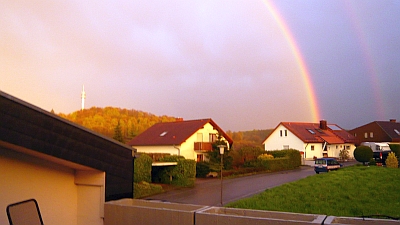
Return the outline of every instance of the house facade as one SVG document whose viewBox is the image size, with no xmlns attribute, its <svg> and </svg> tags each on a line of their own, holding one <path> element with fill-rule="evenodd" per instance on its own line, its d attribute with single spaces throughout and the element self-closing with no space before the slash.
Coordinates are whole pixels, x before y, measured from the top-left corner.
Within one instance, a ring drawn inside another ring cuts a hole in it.
<svg viewBox="0 0 400 225">
<path fill-rule="evenodd" d="M 385 142 L 400 143 L 400 124 L 394 119 L 387 121 L 375 121 L 356 128 L 348 132 L 355 136 L 356 140 L 356 144 L 359 145 L 363 142 Z"/>
<path fill-rule="evenodd" d="M 263 142 L 266 151 L 269 150 L 295 149 L 300 151 L 303 159 L 310 159 L 322 157 L 339 157 L 340 151 L 346 149 L 349 153 L 350 157 L 353 157 L 353 153 L 355 148 L 355 140 L 353 136 L 335 124 L 328 124 L 325 120 L 321 120 L 320 123 L 281 122 Z"/>
<path fill-rule="evenodd" d="M 104 201 L 133 197 L 133 160 L 131 148 L 115 141 L 97 134 L 87 129 L 0 91 L 0 178 L 1 182 L 0 189 L 0 208 L 4 209 L 4 213 L 0 213 L 0 224 L 9 224 L 5 210 L 7 205 L 33 198 L 37 200 L 44 224 L 77 225 L 84 224 L 102 225 L 104 216 Z"/>
<path fill-rule="evenodd" d="M 197 162 L 209 160 L 206 153 L 212 151 L 212 143 L 217 140 L 218 135 L 221 135 L 221 140 L 225 141 L 228 151 L 233 143 L 231 138 L 211 119 L 205 119 L 182 121 L 184 120 L 180 119 L 175 122 L 159 123 L 154 125 L 136 137 L 131 140 L 128 144 L 138 151 L 138 153 L 159 154 L 166 154 L 183 156 L 187 159 L 197 160 Z"/>
</svg>

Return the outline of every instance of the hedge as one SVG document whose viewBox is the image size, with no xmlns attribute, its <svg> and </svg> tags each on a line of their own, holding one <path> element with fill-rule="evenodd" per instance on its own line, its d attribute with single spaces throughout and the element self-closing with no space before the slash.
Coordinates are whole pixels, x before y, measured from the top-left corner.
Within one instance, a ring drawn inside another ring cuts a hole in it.
<svg viewBox="0 0 400 225">
<path fill-rule="evenodd" d="M 170 184 L 178 186 L 186 187 L 190 187 L 194 186 L 195 182 L 196 172 L 196 162 L 193 160 L 184 159 L 186 158 L 179 156 L 167 156 L 160 159 L 160 161 L 167 162 L 177 162 L 177 166 L 167 166 L 161 169 L 157 175 L 155 175 L 159 177 L 153 178 L 159 180 L 163 183 Z"/>
<path fill-rule="evenodd" d="M 265 170 L 272 171 L 276 171 L 293 169 L 298 168 L 301 164 L 301 156 L 299 151 L 294 149 L 290 149 L 286 150 L 281 150 L 267 151 L 267 154 L 272 155 L 275 157 L 269 159 L 260 157 L 259 159 L 244 163 L 246 167 L 262 168 Z"/>
<path fill-rule="evenodd" d="M 164 191 L 161 185 L 157 185 L 146 182 L 141 182 L 139 183 L 134 183 L 134 198 L 140 198 L 164 192 Z"/>
<path fill-rule="evenodd" d="M 144 181 L 147 182 L 151 182 L 152 161 L 152 158 L 149 156 L 145 154 L 141 154 L 140 157 L 136 158 L 134 162 L 134 182 L 137 183 Z"/>
<path fill-rule="evenodd" d="M 196 177 L 199 178 L 204 178 L 211 172 L 212 172 L 210 168 L 210 163 L 208 162 L 197 162 L 196 165 Z"/>
</svg>

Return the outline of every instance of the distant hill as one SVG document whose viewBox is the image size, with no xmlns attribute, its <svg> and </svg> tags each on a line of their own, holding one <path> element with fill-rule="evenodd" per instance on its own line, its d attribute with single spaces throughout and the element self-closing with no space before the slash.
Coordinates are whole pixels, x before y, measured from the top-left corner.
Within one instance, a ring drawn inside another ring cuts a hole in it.
<svg viewBox="0 0 400 225">
<path fill-rule="evenodd" d="M 264 129 L 266 130 L 261 130 L 241 131 L 236 132 L 228 131 L 227 130 L 227 134 L 232 138 L 234 142 L 233 147 L 234 150 L 237 149 L 247 146 L 259 147 L 263 149 L 263 147 L 262 143 L 265 139 L 273 130 L 274 129 Z"/>
<path fill-rule="evenodd" d="M 141 133 L 156 123 L 177 121 L 175 117 L 165 116 L 157 116 L 150 113 L 132 109 L 124 109 L 112 107 L 98 108 L 100 107 L 91 107 L 93 108 L 81 110 L 68 114 L 59 113 L 58 115 L 72 122 L 76 123 L 106 136 L 112 138 L 119 121 L 121 130 L 124 140 L 128 141 L 129 140 Z"/>
<path fill-rule="evenodd" d="M 131 109 L 124 109 L 113 107 L 107 107 L 103 108 L 97 107 L 92 107 L 92 108 L 81 110 L 68 114 L 58 113 L 59 116 L 97 132 L 108 137 L 113 138 L 115 130 L 119 122 L 123 138 L 125 143 L 155 124 L 162 122 L 173 122 L 178 118 L 164 115 L 162 116 L 157 116 L 148 112 Z M 257 146 L 262 147 L 261 142 L 272 132 L 271 128 L 266 130 L 239 131 L 237 132 L 227 131 L 226 133 L 234 140 L 234 149 L 243 146 Z"/>
</svg>

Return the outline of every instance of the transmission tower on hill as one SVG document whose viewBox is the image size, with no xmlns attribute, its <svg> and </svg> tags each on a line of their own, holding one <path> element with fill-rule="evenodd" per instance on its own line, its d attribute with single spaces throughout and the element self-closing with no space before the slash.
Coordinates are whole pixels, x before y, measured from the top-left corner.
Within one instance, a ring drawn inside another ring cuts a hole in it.
<svg viewBox="0 0 400 225">
<path fill-rule="evenodd" d="M 81 102 L 82 106 L 81 104 L 81 110 L 84 110 L 84 106 L 86 95 L 85 91 L 84 90 L 84 84 L 82 90 L 81 94 L 81 98 L 82 104 Z"/>
</svg>

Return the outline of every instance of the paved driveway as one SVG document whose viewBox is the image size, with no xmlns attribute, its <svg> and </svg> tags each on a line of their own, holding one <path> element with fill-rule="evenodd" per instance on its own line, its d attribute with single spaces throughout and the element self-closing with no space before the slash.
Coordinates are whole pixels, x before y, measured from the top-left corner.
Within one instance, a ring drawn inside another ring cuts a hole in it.
<svg viewBox="0 0 400 225">
<path fill-rule="evenodd" d="M 301 167 L 301 169 L 272 173 L 267 173 L 231 179 L 227 179 L 223 180 L 223 204 L 253 195 L 261 192 L 267 189 L 304 178 L 308 176 L 315 175 L 315 173 L 311 167 Z M 178 190 L 174 190 L 164 193 L 148 197 L 147 199 L 159 200 L 178 203 L 192 204 L 212 206 L 220 206 L 221 186 L 221 182 L 219 178 L 211 178 L 207 179 L 197 179 L 196 184 L 194 188 L 183 188 Z"/>
</svg>

